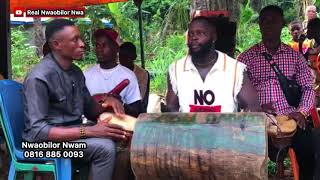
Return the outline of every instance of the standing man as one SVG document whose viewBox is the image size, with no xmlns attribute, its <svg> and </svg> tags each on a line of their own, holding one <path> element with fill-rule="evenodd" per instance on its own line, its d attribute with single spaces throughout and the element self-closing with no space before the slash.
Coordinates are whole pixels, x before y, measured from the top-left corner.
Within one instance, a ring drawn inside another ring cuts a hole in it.
<svg viewBox="0 0 320 180">
<path fill-rule="evenodd" d="M 320 44 L 320 20 L 319 18 L 315 18 L 311 20 L 310 20 L 307 27 L 308 27 L 307 36 L 310 39 L 314 39 L 317 44 Z"/>
<path fill-rule="evenodd" d="M 293 147 L 297 155 L 300 173 L 300 179 L 312 179 L 313 171 L 313 157 L 310 127 L 306 125 L 307 123 L 306 117 L 310 114 L 310 110 L 314 106 L 315 94 L 312 88 L 312 76 L 306 61 L 301 53 L 295 51 L 288 46 L 282 43 L 280 39 L 281 31 L 284 26 L 284 21 L 283 12 L 280 7 L 271 5 L 264 8 L 260 11 L 259 18 L 259 25 L 262 36 L 262 42 L 255 45 L 245 52 L 238 56 L 238 60 L 247 65 L 249 77 L 258 92 L 259 99 L 261 104 L 265 104 L 272 103 L 274 109 L 274 113 L 278 115 L 287 115 L 292 119 L 296 120 L 298 125 L 298 130 L 293 138 Z M 302 91 L 302 97 L 296 97 L 301 99 L 298 107 L 290 106 L 282 90 L 278 79 L 274 71 L 266 58 L 266 56 L 270 57 L 274 63 L 278 66 L 281 71 L 288 79 L 297 81 Z M 276 161 L 278 150 L 270 144 L 268 152 L 271 160 Z M 277 160 L 278 170 L 279 168 L 278 175 L 283 176 L 283 163 L 284 155 Z"/>
<path fill-rule="evenodd" d="M 47 24 L 45 32 L 48 50 L 48 54 L 32 70 L 26 78 L 23 84 L 23 97 L 25 120 L 25 129 L 23 133 L 24 139 L 30 142 L 52 141 L 56 142 L 69 141 L 85 142 L 88 146 L 84 150 L 84 158 L 80 160 L 90 164 L 92 180 L 101 180 L 106 179 L 111 180 L 114 167 L 116 153 L 114 140 L 121 140 L 126 139 L 129 134 L 121 127 L 116 125 L 99 123 L 88 126 L 83 125 L 81 119 L 83 114 L 89 119 L 95 121 L 100 113 L 102 113 L 105 109 L 94 101 L 91 97 L 85 84 L 85 78 L 80 68 L 73 64 L 74 59 L 79 59 L 83 57 L 85 47 L 83 42 L 80 38 L 80 31 L 71 21 L 64 19 L 55 19 Z M 112 107 L 115 113 L 121 116 L 124 112 L 122 105 L 118 100 L 112 97 L 106 97 L 103 107 Z"/>
<path fill-rule="evenodd" d="M 319 172 L 320 166 L 320 129 L 318 126 L 318 128 L 314 130 L 314 142 L 313 142 L 315 146 L 315 166 L 314 170 L 315 175 L 314 179 L 320 179 L 320 170 Z M 316 44 L 320 44 L 320 20 L 319 18 L 315 18 L 311 20 L 310 20 L 307 27 L 308 27 L 307 32 L 307 37 L 310 39 L 314 39 L 316 43 Z M 317 102 L 319 106 L 320 100 L 320 79 L 319 64 L 313 63 L 314 64 L 313 68 L 316 75 L 315 90 L 316 92 Z M 317 57 L 320 51 L 319 50 L 320 46 L 319 46 L 312 49 L 316 51 L 314 55 L 309 55 L 311 56 L 310 60 L 312 61 L 313 60 L 314 61 Z"/>
<path fill-rule="evenodd" d="M 260 111 L 260 107 L 257 98 L 255 90 L 248 77 L 246 71 L 246 67 L 243 63 L 239 62 L 223 53 L 215 49 L 215 42 L 217 38 L 216 28 L 208 18 L 199 16 L 193 19 L 189 25 L 188 32 L 188 39 L 189 55 L 177 61 L 170 65 L 167 81 L 168 85 L 168 90 L 166 98 L 168 111 L 195 112 L 203 111 L 212 112 L 236 112 L 239 107 L 255 111 Z"/>
<path fill-rule="evenodd" d="M 146 112 L 147 110 L 149 96 L 150 78 L 148 71 L 140 67 L 134 63 L 137 57 L 136 50 L 136 48 L 134 44 L 130 42 L 125 42 L 120 46 L 119 57 L 120 64 L 126 67 L 134 72 L 137 78 L 139 86 L 142 102 L 143 112 Z"/>
<path fill-rule="evenodd" d="M 289 31 L 291 35 L 292 39 L 288 44 L 288 45 L 296 51 L 303 53 L 301 54 L 306 54 L 311 45 L 311 41 L 305 38 L 307 37 L 303 34 L 303 29 L 301 21 L 295 20 L 291 22 L 290 23 L 288 27 Z"/>
<path fill-rule="evenodd" d="M 137 117 L 142 111 L 141 100 L 140 92 L 137 79 L 134 73 L 129 69 L 117 63 L 118 59 L 119 45 L 117 41 L 118 36 L 117 32 L 111 29 L 98 29 L 94 34 L 95 45 L 96 47 L 95 51 L 96 51 L 97 60 L 98 64 L 90 68 L 84 73 L 86 78 L 86 84 L 88 88 L 91 95 L 94 95 L 109 92 L 125 79 L 129 79 L 129 84 L 121 91 L 120 95 L 122 100 L 124 104 L 126 114 Z"/>
<path fill-rule="evenodd" d="M 306 12 L 305 18 L 306 18 L 303 22 L 304 33 L 305 32 L 307 31 L 307 26 L 310 20 L 311 20 L 317 17 L 317 11 L 316 6 L 312 5 L 308 6 L 307 6 L 306 10 L 305 14 Z"/>
</svg>

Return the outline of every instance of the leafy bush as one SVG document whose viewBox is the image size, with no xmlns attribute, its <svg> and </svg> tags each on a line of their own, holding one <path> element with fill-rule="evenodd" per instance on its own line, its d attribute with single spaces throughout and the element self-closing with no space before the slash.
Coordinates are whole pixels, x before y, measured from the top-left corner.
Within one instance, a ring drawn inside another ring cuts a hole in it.
<svg viewBox="0 0 320 180">
<path fill-rule="evenodd" d="M 167 74 L 169 65 L 174 61 L 179 59 L 186 55 L 186 53 L 185 36 L 177 34 L 178 35 L 172 35 L 168 37 L 163 46 L 157 47 L 154 51 L 155 53 L 153 57 L 148 61 L 146 61 L 146 66 L 151 75 L 152 79 L 151 80 L 150 90 L 151 92 L 160 94 L 164 95 L 166 91 L 167 87 Z"/>
<path fill-rule="evenodd" d="M 26 75 L 30 70 L 33 66 L 35 64 L 39 62 L 39 58 L 36 55 L 35 51 L 35 47 L 30 46 L 28 42 L 30 35 L 26 33 L 24 28 L 22 26 L 15 28 L 11 28 L 11 55 L 12 73 L 13 79 L 20 81 L 22 81 Z"/>
</svg>

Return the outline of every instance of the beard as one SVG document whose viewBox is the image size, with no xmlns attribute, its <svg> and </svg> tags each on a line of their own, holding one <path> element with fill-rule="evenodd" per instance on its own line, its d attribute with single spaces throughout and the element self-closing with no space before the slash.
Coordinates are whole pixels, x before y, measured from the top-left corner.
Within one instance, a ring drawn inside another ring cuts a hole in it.
<svg viewBox="0 0 320 180">
<path fill-rule="evenodd" d="M 193 50 L 191 46 L 189 44 L 189 54 L 193 57 L 195 58 L 203 56 L 209 53 L 212 48 L 214 48 L 214 43 L 213 45 L 212 41 L 208 41 L 208 42 L 201 45 L 200 44 L 200 48 L 197 50 Z"/>
</svg>

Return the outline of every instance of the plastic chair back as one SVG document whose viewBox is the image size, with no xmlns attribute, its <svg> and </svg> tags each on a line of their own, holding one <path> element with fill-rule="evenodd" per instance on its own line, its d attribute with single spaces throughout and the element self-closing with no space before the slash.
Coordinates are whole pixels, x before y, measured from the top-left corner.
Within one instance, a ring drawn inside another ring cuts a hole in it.
<svg viewBox="0 0 320 180">
<path fill-rule="evenodd" d="M 13 148 L 11 150 L 15 151 L 21 147 L 22 135 L 24 128 L 24 115 L 23 111 L 22 92 L 22 84 L 19 83 L 11 80 L 1 80 L 0 83 L 0 106 L 3 124 L 5 131 L 6 134 L 9 142 L 8 141 L 9 148 Z"/>
</svg>

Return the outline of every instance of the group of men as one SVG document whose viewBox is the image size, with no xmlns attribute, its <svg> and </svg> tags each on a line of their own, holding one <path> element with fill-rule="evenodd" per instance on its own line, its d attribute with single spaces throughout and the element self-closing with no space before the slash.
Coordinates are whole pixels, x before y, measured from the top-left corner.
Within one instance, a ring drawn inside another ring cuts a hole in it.
<svg viewBox="0 0 320 180">
<path fill-rule="evenodd" d="M 23 137 L 29 141 L 70 141 L 87 142 L 87 148 L 83 160 L 90 164 L 92 179 L 111 179 L 114 167 L 116 154 L 114 141 L 126 139 L 133 135 L 119 126 L 105 123 L 96 123 L 98 115 L 104 111 L 112 109 L 119 116 L 128 113 L 134 116 L 145 111 L 148 97 L 149 75 L 131 62 L 123 60 L 136 58 L 134 45 L 125 42 L 121 47 L 117 41 L 118 35 L 114 30 L 100 29 L 94 33 L 97 60 L 98 64 L 89 69 L 83 74 L 73 61 L 81 58 L 85 50 L 85 45 L 81 39 L 79 30 L 70 20 L 58 19 L 50 22 L 46 28 L 46 45 L 48 53 L 24 80 L 24 102 L 26 121 L 26 126 Z M 259 24 L 262 36 L 262 41 L 240 55 L 237 60 L 215 49 L 217 34 L 215 25 L 206 17 L 197 17 L 192 20 L 188 29 L 188 55 L 170 65 L 168 72 L 168 87 L 166 99 L 168 111 L 195 112 L 236 112 L 240 109 L 257 112 L 262 111 L 279 115 L 284 114 L 296 120 L 299 128 L 295 136 L 293 145 L 298 157 L 301 179 L 312 179 L 314 154 L 311 147 L 311 140 L 307 117 L 314 105 L 315 94 L 312 88 L 312 77 L 303 55 L 281 42 L 280 37 L 281 31 L 285 24 L 282 9 L 276 6 L 267 6 L 260 11 L 259 18 Z M 302 94 L 299 105 L 295 107 L 288 104 L 275 73 L 266 59 L 267 54 L 280 68 L 283 74 L 288 78 L 297 81 L 301 88 Z M 129 79 L 129 85 L 120 92 L 120 97 L 108 93 L 124 79 Z M 270 158 L 274 161 L 277 151 L 270 140 L 269 152 Z M 80 118 L 84 115 L 95 123 L 88 125 L 83 125 Z M 93 95 L 104 93 L 102 105 L 93 99 Z M 127 67 L 118 64 L 118 52 L 120 63 Z"/>
<path fill-rule="evenodd" d="M 277 115 L 286 115 L 297 122 L 298 130 L 293 138 L 292 145 L 296 153 L 300 171 L 300 179 L 313 179 L 314 170 L 320 167 L 315 167 L 313 141 L 311 130 L 307 118 L 310 114 L 310 110 L 315 107 L 315 94 L 312 84 L 313 80 L 311 72 L 303 55 L 282 42 L 280 38 L 282 29 L 285 24 L 282 8 L 276 6 L 267 6 L 260 11 L 259 18 L 259 25 L 262 37 L 262 41 L 240 54 L 236 60 L 215 49 L 215 42 L 217 39 L 216 27 L 206 17 L 197 17 L 192 20 L 189 26 L 188 33 L 188 40 L 189 54 L 181 59 L 175 62 L 169 67 L 168 78 L 168 91 L 166 100 L 169 111 L 174 111 L 191 112 L 195 111 L 206 112 L 237 112 L 239 107 L 246 110 L 255 111 L 262 111 Z M 299 104 L 294 106 L 288 102 L 280 84 L 278 77 L 271 64 L 276 64 L 284 76 L 290 80 L 294 80 L 301 88 L 302 95 L 298 98 Z M 270 159 L 277 162 L 278 173 L 281 173 L 284 167 L 283 161 L 287 151 L 282 151 L 278 157 L 279 149 L 273 145 L 271 138 L 269 138 L 268 144 L 268 152 Z M 308 37 L 313 38 L 319 38 L 319 33 L 313 33 L 308 30 Z M 312 26 L 312 20 L 307 27 Z"/>
</svg>

